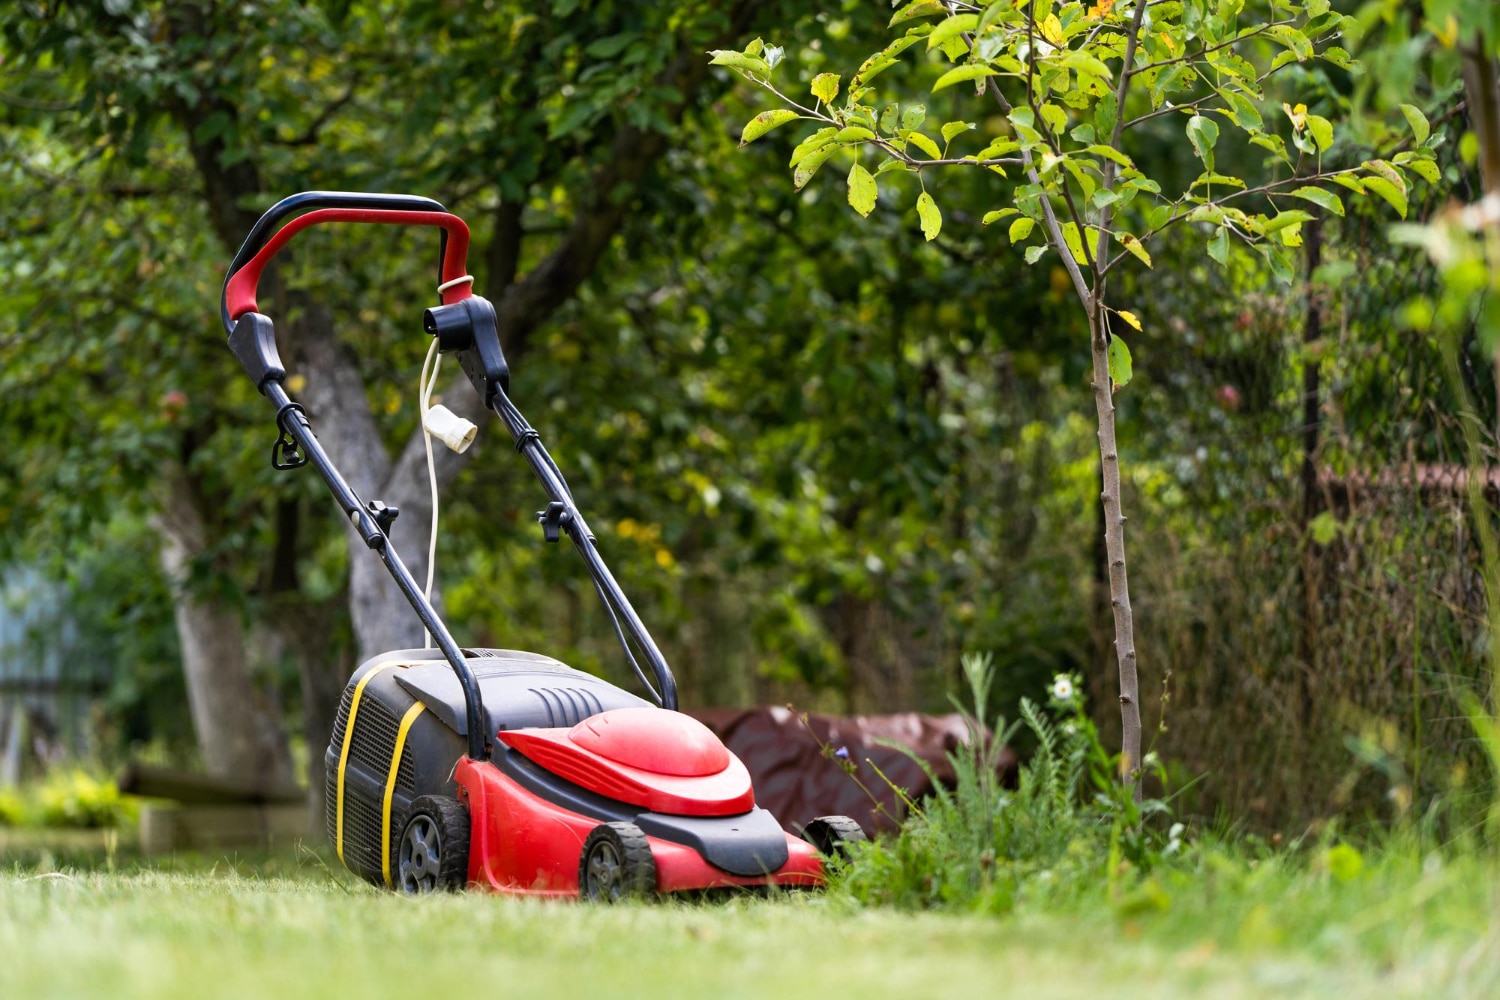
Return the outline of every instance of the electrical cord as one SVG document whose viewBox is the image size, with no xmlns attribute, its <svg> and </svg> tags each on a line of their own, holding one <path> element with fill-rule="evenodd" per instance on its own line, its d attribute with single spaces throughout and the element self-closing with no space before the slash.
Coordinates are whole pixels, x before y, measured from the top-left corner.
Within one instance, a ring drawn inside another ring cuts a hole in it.
<svg viewBox="0 0 1500 1000">
<path fill-rule="evenodd" d="M 427 571 L 425 594 L 430 604 L 435 574 L 435 560 L 439 519 L 439 499 L 431 432 L 428 428 L 427 422 L 431 393 L 436 382 L 441 359 L 438 339 L 434 338 L 425 359 L 419 381 L 419 419 L 423 434 L 432 508 L 431 513 Z M 423 648 L 430 648 L 431 636 L 424 627 Z"/>
</svg>

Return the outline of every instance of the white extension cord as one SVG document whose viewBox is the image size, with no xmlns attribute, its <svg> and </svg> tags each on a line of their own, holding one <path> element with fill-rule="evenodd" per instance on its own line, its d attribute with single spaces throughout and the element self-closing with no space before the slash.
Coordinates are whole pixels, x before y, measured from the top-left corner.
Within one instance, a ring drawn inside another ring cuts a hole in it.
<svg viewBox="0 0 1500 1000">
<path fill-rule="evenodd" d="M 462 453 L 471 445 L 477 433 L 477 425 L 457 415 L 441 404 L 430 406 L 431 396 L 436 383 L 441 359 L 438 349 L 438 340 L 434 338 L 424 362 L 419 382 L 419 414 L 422 424 L 432 508 L 425 594 L 430 603 L 435 575 L 435 561 L 439 519 L 439 499 L 432 443 L 433 437 L 437 437 L 453 452 Z M 424 648 L 431 644 L 431 635 L 424 629 Z"/>
</svg>

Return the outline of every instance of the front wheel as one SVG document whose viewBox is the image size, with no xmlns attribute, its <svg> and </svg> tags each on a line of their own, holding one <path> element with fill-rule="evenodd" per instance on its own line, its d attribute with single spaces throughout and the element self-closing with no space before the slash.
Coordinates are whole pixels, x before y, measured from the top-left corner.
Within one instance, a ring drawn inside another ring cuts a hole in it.
<svg viewBox="0 0 1500 1000">
<path fill-rule="evenodd" d="M 850 844 L 868 840 L 860 824 L 846 816 L 826 816 L 813 819 L 803 828 L 802 837 L 814 846 L 822 856 L 847 860 Z"/>
<path fill-rule="evenodd" d="M 590 901 L 612 903 L 623 900 L 648 898 L 656 893 L 656 869 L 654 857 L 645 834 L 635 824 L 627 822 L 611 822 L 601 824 L 592 830 L 584 843 L 580 858 L 579 885 L 581 898 Z"/>
<path fill-rule="evenodd" d="M 420 796 L 412 802 L 404 829 L 397 847 L 397 870 L 392 887 L 405 894 L 422 894 L 463 889 L 467 882 L 470 831 L 468 809 L 449 796 Z"/>
</svg>

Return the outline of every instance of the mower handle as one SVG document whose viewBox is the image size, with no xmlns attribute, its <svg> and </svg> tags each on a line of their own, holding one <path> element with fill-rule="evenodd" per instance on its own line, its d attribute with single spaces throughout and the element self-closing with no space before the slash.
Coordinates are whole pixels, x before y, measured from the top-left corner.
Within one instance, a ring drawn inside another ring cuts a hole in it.
<svg viewBox="0 0 1500 1000">
<path fill-rule="evenodd" d="M 385 224 L 435 226 L 441 228 L 439 283 L 459 282 L 443 291 L 442 302 L 449 305 L 471 296 L 470 284 L 464 281 L 469 240 L 469 227 L 435 200 L 419 196 L 313 191 L 290 196 L 274 204 L 256 223 L 230 264 L 221 293 L 221 319 L 227 332 L 232 332 L 236 320 L 246 313 L 257 311 L 256 294 L 262 271 L 296 233 L 312 225 L 333 221 Z M 307 214 L 298 217 L 273 234 L 276 226 L 292 214 L 311 209 Z"/>
</svg>

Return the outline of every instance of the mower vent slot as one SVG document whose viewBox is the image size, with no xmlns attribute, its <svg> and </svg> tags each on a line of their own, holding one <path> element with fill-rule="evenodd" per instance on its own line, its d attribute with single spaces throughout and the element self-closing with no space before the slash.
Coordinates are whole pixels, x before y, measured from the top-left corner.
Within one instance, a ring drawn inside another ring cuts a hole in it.
<svg viewBox="0 0 1500 1000">
<path fill-rule="evenodd" d="M 551 688 L 531 688 L 531 693 L 541 701 L 547 713 L 549 728 L 571 727 L 594 715 L 600 714 L 604 709 L 597 695 L 587 689 L 555 687 Z"/>
<path fill-rule="evenodd" d="M 367 692 L 362 699 L 349 749 L 349 759 L 380 778 L 382 786 L 389 770 L 391 754 L 400 726 L 391 712 Z M 382 867 L 380 844 L 380 802 L 365 799 L 346 779 L 344 810 L 344 855 L 347 864 L 378 875 Z M 396 787 L 409 797 L 415 794 L 415 769 L 410 745 L 404 747 L 398 767 Z M 337 772 L 329 770 L 326 783 L 328 834 L 330 842 L 336 837 Z M 352 694 L 347 691 L 339 709 L 333 733 L 333 744 L 342 746 Z M 391 850 L 399 838 L 404 817 L 392 816 Z"/>
</svg>

